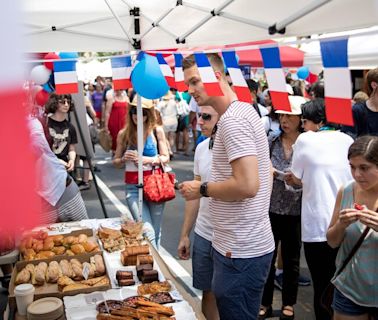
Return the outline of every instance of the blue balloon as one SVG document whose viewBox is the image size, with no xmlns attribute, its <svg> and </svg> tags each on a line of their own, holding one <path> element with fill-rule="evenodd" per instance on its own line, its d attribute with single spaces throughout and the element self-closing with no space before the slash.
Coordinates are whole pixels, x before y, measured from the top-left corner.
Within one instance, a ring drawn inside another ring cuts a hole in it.
<svg viewBox="0 0 378 320">
<path fill-rule="evenodd" d="M 49 82 L 45 83 L 42 87 L 46 92 L 50 93 L 54 91 L 54 88 L 51 87 Z"/>
<path fill-rule="evenodd" d="M 61 59 L 77 59 L 78 57 L 78 56 L 77 52 L 62 52 L 58 54 Z"/>
<path fill-rule="evenodd" d="M 156 57 L 144 54 L 143 58 L 135 67 L 131 75 L 131 81 L 136 92 L 141 96 L 148 99 L 157 99 L 165 95 L 168 91 L 169 87 L 162 73 L 158 62 Z"/>
<path fill-rule="evenodd" d="M 298 78 L 304 80 L 308 77 L 310 72 L 308 67 L 304 66 L 302 67 L 297 70 L 297 74 Z"/>
</svg>

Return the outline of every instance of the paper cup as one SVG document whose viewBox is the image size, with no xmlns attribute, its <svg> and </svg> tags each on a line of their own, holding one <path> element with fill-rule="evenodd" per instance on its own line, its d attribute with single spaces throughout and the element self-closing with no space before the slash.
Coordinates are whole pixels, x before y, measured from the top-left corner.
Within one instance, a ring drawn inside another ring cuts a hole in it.
<svg viewBox="0 0 378 320">
<path fill-rule="evenodd" d="M 16 285 L 14 292 L 14 293 L 16 300 L 17 308 L 19 315 L 25 316 L 27 313 L 27 309 L 28 305 L 32 303 L 34 299 L 34 293 L 35 289 L 33 285 L 31 284 L 21 284 L 17 286 Z"/>
</svg>

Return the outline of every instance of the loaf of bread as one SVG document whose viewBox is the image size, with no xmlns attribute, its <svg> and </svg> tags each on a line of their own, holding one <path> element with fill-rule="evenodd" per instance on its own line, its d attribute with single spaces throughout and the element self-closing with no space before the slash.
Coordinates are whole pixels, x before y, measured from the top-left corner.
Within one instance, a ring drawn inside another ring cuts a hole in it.
<svg viewBox="0 0 378 320">
<path fill-rule="evenodd" d="M 137 258 L 137 263 L 136 261 L 137 266 L 140 265 L 149 264 L 153 265 L 154 259 L 153 261 L 153 256 L 151 255 L 138 255 Z"/>
<path fill-rule="evenodd" d="M 149 246 L 147 245 L 141 245 L 137 246 L 127 247 L 124 251 L 127 256 L 134 256 L 138 255 L 149 254 Z"/>
<path fill-rule="evenodd" d="M 83 277 L 83 272 L 82 265 L 80 261 L 76 259 L 71 259 L 70 261 L 72 269 L 73 269 L 74 276 L 73 279 L 76 280 L 81 280 L 85 277 Z"/>
<path fill-rule="evenodd" d="M 101 275 L 105 274 L 105 267 L 103 259 L 101 255 L 97 254 L 93 257 L 91 257 L 91 263 L 95 262 L 94 263 L 96 270 L 95 275 L 97 276 L 101 276 Z"/>
<path fill-rule="evenodd" d="M 70 277 L 68 278 L 72 278 L 74 277 L 74 273 L 71 265 L 69 261 L 65 259 L 62 259 L 59 264 L 61 268 L 63 276 Z"/>
</svg>

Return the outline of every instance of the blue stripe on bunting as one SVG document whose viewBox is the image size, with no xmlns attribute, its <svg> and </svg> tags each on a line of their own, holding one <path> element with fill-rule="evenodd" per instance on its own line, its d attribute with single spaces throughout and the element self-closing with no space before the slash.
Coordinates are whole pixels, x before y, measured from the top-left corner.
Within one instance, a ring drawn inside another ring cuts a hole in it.
<svg viewBox="0 0 378 320">
<path fill-rule="evenodd" d="M 55 61 L 57 62 L 53 62 L 54 66 L 54 72 L 63 72 L 72 71 L 76 71 L 76 61 Z"/>
<path fill-rule="evenodd" d="M 156 56 L 157 59 L 159 64 L 167 64 L 162 54 L 161 53 L 157 53 Z"/>
<path fill-rule="evenodd" d="M 278 47 L 271 47 L 269 48 L 260 48 L 261 55 L 263 60 L 264 68 L 282 68 L 279 49 Z"/>
<path fill-rule="evenodd" d="M 330 41 L 328 40 L 321 40 L 320 42 L 321 50 L 323 65 L 326 68 L 348 68 L 348 38 L 343 39 L 335 40 Z"/>
<path fill-rule="evenodd" d="M 183 57 L 181 54 L 174 54 L 175 63 L 175 67 L 182 67 L 182 63 Z"/>
<path fill-rule="evenodd" d="M 140 51 L 137 56 L 136 60 L 139 61 L 141 61 L 143 59 L 144 55 L 144 51 Z"/>
<path fill-rule="evenodd" d="M 223 59 L 228 69 L 229 68 L 239 68 L 239 67 L 236 56 L 236 52 L 234 51 L 223 51 L 222 53 Z"/>
<path fill-rule="evenodd" d="M 207 54 L 201 53 L 194 53 L 195 58 L 197 66 L 200 67 L 209 67 L 211 66 L 209 61 L 206 55 Z"/>
<path fill-rule="evenodd" d="M 131 57 L 129 56 L 125 57 L 121 57 L 111 58 L 111 64 L 112 68 L 116 68 L 131 67 Z"/>
</svg>

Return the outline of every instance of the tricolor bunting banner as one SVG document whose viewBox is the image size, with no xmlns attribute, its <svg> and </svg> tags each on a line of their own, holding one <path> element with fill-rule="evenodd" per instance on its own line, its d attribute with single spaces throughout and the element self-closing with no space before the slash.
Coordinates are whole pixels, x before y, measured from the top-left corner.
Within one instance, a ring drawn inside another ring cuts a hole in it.
<svg viewBox="0 0 378 320">
<path fill-rule="evenodd" d="M 229 73 L 232 83 L 233 88 L 239 100 L 248 103 L 252 103 L 252 96 L 250 92 L 247 84 L 242 73 L 238 64 L 235 51 L 223 51 L 222 53 L 223 59 Z"/>
<path fill-rule="evenodd" d="M 121 57 L 111 58 L 112 73 L 113 83 L 114 90 L 120 90 L 132 88 L 132 84 L 130 79 L 132 68 L 131 59 L 130 55 L 125 57 Z"/>
<path fill-rule="evenodd" d="M 279 48 L 277 47 L 270 47 L 268 48 L 260 48 L 260 50 L 262 57 L 265 70 L 264 69 L 269 88 L 269 92 L 271 96 L 273 106 L 276 110 L 291 111 L 290 103 L 288 97 L 284 72 L 282 68 L 280 57 Z"/>
<path fill-rule="evenodd" d="M 57 94 L 65 94 L 78 93 L 78 80 L 76 70 L 76 61 L 53 61 L 54 67 L 54 73 L 55 89 Z"/>
<path fill-rule="evenodd" d="M 171 69 L 165 60 L 162 54 L 157 52 L 156 57 L 163 75 L 165 78 L 169 87 L 172 88 L 176 88 L 175 80 L 174 77 L 173 73 Z"/>
<path fill-rule="evenodd" d="M 321 40 L 320 42 L 322 58 L 324 69 L 324 79 L 325 101 L 326 114 L 327 122 L 335 123 L 352 126 L 354 125 L 352 110 L 352 85 L 350 72 L 348 68 L 348 38 L 333 40 Z"/>
<path fill-rule="evenodd" d="M 184 75 L 182 65 L 183 56 L 180 54 L 176 54 L 175 52 L 174 56 L 175 62 L 175 79 L 176 87 L 179 92 L 184 92 L 188 90 L 188 88 L 184 82 Z"/>
<path fill-rule="evenodd" d="M 199 52 L 195 53 L 194 54 L 196 62 L 200 75 L 202 81 L 204 85 L 206 92 L 209 96 L 223 96 L 223 92 L 222 91 L 219 83 L 216 77 L 213 69 L 205 53 L 197 53 Z"/>
</svg>

